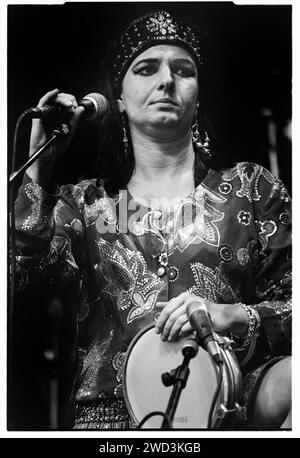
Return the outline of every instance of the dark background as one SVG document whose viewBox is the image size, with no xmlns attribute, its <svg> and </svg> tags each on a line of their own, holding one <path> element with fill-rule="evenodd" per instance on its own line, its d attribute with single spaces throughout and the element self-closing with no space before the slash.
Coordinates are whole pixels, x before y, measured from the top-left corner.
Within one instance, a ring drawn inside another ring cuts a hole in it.
<svg viewBox="0 0 300 458">
<path fill-rule="evenodd" d="M 106 51 L 108 40 L 131 19 L 151 8 L 164 8 L 203 28 L 207 34 L 210 59 L 208 63 L 211 78 L 210 95 L 212 111 L 220 127 L 225 150 L 238 160 L 253 161 L 272 169 L 269 159 L 270 146 L 269 135 L 271 128 L 275 133 L 275 146 L 280 176 L 291 193 L 291 141 L 289 131 L 291 119 L 291 67 L 292 61 L 291 24 L 292 7 L 287 5 L 259 6 L 236 6 L 230 2 L 211 3 L 207 2 L 99 3 L 68 3 L 64 5 L 8 5 L 8 136 L 9 164 L 11 159 L 14 129 L 18 118 L 25 109 L 37 105 L 39 99 L 47 91 L 56 88 L 75 95 L 79 98 L 93 91 L 97 92 L 97 68 Z M 59 412 L 59 429 L 69 428 L 72 420 L 72 409 L 67 401 L 74 369 L 73 339 L 74 318 L 69 300 L 61 306 L 51 299 L 51 294 L 36 290 L 16 297 L 14 302 L 12 330 L 9 334 L 8 351 L 9 372 L 8 383 L 8 430 L 42 430 L 52 428 L 48 414 L 54 411 L 50 407 L 51 380 L 58 381 L 60 405 Z M 92 176 L 93 162 L 97 154 L 96 129 L 83 122 L 73 143 L 56 167 L 55 178 L 58 183 L 75 182 L 83 176 Z M 26 159 L 30 125 L 23 128 L 16 164 L 22 163 Z M 58 360 L 51 364 L 45 357 L 44 351 L 58 344 Z"/>
</svg>

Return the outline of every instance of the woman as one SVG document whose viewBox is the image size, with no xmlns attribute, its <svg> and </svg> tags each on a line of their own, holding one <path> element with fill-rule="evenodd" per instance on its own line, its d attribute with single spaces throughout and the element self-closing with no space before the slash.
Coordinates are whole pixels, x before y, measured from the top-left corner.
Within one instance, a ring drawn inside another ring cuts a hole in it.
<svg viewBox="0 0 300 458">
<path fill-rule="evenodd" d="M 215 330 L 222 334 L 233 336 L 237 343 L 244 377 L 244 415 L 250 428 L 273 429 L 290 426 L 290 359 L 282 357 L 289 336 L 290 316 L 290 200 L 282 183 L 259 165 L 243 163 L 221 170 L 216 154 L 210 150 L 208 135 L 200 125 L 203 55 L 199 38 L 193 29 L 163 11 L 155 11 L 134 20 L 121 36 L 115 53 L 105 94 L 109 99 L 112 109 L 102 147 L 100 178 L 54 189 L 51 183 L 51 174 L 57 157 L 69 146 L 83 111 L 73 95 L 61 93 L 56 89 L 47 93 L 39 102 L 39 106 L 49 103 L 58 104 L 68 115 L 72 134 L 28 169 L 17 200 L 18 269 L 21 287 L 35 281 L 67 283 L 75 278 L 81 283 L 81 297 L 78 315 L 78 374 L 74 387 L 76 410 L 75 428 L 127 428 L 131 426 L 122 391 L 122 370 L 128 345 L 141 329 L 154 322 L 162 340 L 171 342 L 194 331 L 187 317 L 188 304 L 195 303 L 207 308 Z M 34 120 L 30 148 L 32 154 L 48 137 L 49 126 L 40 120 Z"/>
</svg>

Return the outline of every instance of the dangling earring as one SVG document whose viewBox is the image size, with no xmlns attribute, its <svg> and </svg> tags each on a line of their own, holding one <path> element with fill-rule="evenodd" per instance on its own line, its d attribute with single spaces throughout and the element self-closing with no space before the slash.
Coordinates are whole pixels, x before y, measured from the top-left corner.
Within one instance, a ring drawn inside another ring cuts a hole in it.
<svg viewBox="0 0 300 458">
<path fill-rule="evenodd" d="M 212 154 L 209 147 L 209 139 L 208 135 L 206 131 L 204 131 L 205 135 L 205 138 L 203 142 L 202 142 L 199 130 L 199 127 L 197 118 L 196 116 L 194 124 L 192 126 L 192 132 L 191 130 L 192 135 L 192 139 L 194 146 L 209 158 L 213 155 Z"/>
<path fill-rule="evenodd" d="M 129 154 L 129 141 L 127 136 L 127 132 L 125 115 L 123 113 L 121 116 L 122 121 L 123 139 L 123 153 L 125 161 L 127 161 Z"/>
<path fill-rule="evenodd" d="M 205 138 L 202 144 L 203 152 L 209 157 L 213 156 L 212 155 L 212 154 L 209 147 L 210 143 L 210 140 L 206 131 L 204 131 L 205 133 Z"/>
</svg>

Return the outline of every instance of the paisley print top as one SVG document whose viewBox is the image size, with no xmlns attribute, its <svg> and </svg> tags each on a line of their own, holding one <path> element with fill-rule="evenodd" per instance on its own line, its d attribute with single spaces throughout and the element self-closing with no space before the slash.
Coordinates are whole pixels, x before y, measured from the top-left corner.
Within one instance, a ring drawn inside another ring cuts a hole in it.
<svg viewBox="0 0 300 458">
<path fill-rule="evenodd" d="M 63 186 L 52 195 L 25 176 L 16 204 L 17 264 L 17 279 L 20 290 L 37 282 L 45 284 L 58 282 L 63 285 L 75 278 L 81 285 L 80 306 L 77 313 L 78 327 L 78 355 L 80 363 L 74 394 L 76 402 L 94 401 L 98 398 L 122 399 L 122 371 L 126 349 L 133 338 L 141 329 L 153 322 L 159 309 L 158 303 L 165 302 L 187 290 L 216 303 L 243 303 L 253 306 L 261 318 L 260 334 L 251 355 L 246 358 L 253 365 L 259 365 L 272 356 L 280 354 L 282 347 L 290 337 L 291 321 L 291 227 L 290 198 L 282 182 L 261 166 L 253 163 L 239 163 L 233 168 L 221 171 L 209 169 L 202 182 L 196 186 L 193 192 L 180 201 L 174 213 L 164 214 L 151 210 L 136 202 L 125 189 L 110 199 L 102 185 L 96 186 L 96 180 L 84 181 L 76 185 Z"/>
</svg>

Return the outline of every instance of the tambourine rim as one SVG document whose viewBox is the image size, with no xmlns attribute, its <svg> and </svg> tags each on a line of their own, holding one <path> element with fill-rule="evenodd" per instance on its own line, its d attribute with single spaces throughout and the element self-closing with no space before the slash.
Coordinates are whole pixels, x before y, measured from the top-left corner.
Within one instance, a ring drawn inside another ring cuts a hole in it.
<svg viewBox="0 0 300 458">
<path fill-rule="evenodd" d="M 126 372 L 128 364 L 129 358 L 129 356 L 135 344 L 139 339 L 142 335 L 152 328 L 156 327 L 154 322 L 147 325 L 143 328 L 134 336 L 129 345 L 126 352 L 125 357 L 125 362 L 122 373 L 122 383 L 124 400 L 129 414 L 130 416 L 137 425 L 138 421 L 135 415 L 132 410 L 131 405 L 129 398 L 127 394 L 126 384 L 125 379 L 126 381 Z"/>
</svg>

